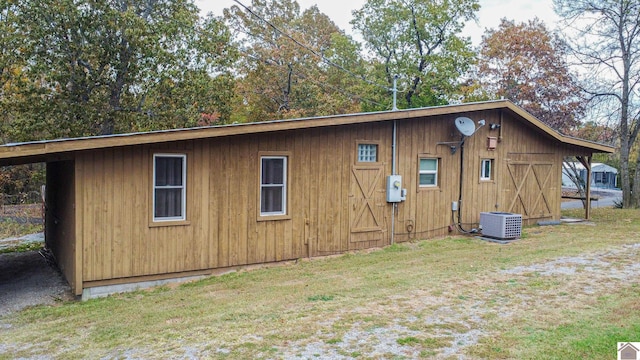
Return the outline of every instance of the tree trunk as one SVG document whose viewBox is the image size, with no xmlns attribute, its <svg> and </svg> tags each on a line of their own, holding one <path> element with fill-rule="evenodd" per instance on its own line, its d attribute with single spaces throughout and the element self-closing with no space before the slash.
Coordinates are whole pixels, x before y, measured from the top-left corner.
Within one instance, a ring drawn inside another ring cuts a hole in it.
<svg viewBox="0 0 640 360">
<path fill-rule="evenodd" d="M 633 178 L 632 195 L 632 206 L 636 208 L 640 208 L 640 155 L 636 160 L 635 169 L 635 173 Z"/>
<path fill-rule="evenodd" d="M 114 133 L 117 114 L 121 110 L 121 98 L 124 90 L 129 69 L 132 52 L 129 46 L 129 42 L 124 38 L 120 39 L 119 62 L 117 67 L 116 76 L 114 81 L 110 87 L 109 110 L 108 116 L 105 118 L 100 130 L 102 135 L 109 135 Z"/>
<path fill-rule="evenodd" d="M 620 140 L 621 147 L 620 148 L 620 167 L 621 165 L 620 173 L 622 196 L 623 204 L 623 208 L 629 208 L 631 205 L 631 187 L 629 167 L 629 152 L 628 133 L 626 123 L 621 123 Z"/>
<path fill-rule="evenodd" d="M 580 176 L 580 171 L 575 165 L 578 161 L 577 157 L 564 157 L 562 165 L 562 172 L 567 175 L 567 176 L 576 187 L 577 192 L 579 197 L 582 198 L 583 208 L 587 209 L 586 208 L 587 204 L 586 195 L 586 179 L 582 179 Z"/>
<path fill-rule="evenodd" d="M 564 24 L 585 23 L 577 33 L 578 37 L 574 38 L 576 54 L 580 63 L 590 70 L 606 69 L 610 72 L 604 82 L 596 81 L 586 86 L 593 88 L 589 92 L 596 98 L 608 99 L 620 103 L 615 115 L 618 126 L 620 146 L 620 166 L 621 186 L 623 194 L 623 208 L 640 207 L 640 176 L 637 172 L 640 168 L 640 163 L 629 164 L 631 150 L 638 137 L 638 124 L 631 117 L 630 112 L 638 106 L 633 94 L 637 91 L 638 83 L 638 39 L 640 39 L 640 28 L 638 24 L 638 15 L 640 11 L 640 3 L 636 0 L 617 0 L 613 1 L 601 0 L 554 0 L 554 7 L 559 15 L 564 18 Z M 621 88 L 608 89 L 608 81 L 615 81 Z M 632 186 L 631 172 L 636 169 L 635 181 Z"/>
<path fill-rule="evenodd" d="M 622 173 L 623 208 L 638 207 L 638 202 L 639 196 L 638 191 L 631 192 L 629 159 L 632 146 L 635 141 L 636 137 L 629 127 L 630 84 L 631 58 L 631 54 L 627 46 L 625 39 L 625 30 L 623 21 L 619 21 L 618 26 L 618 37 L 623 67 L 622 72 L 622 91 L 620 95 L 620 106 L 621 153 Z M 634 188 L 639 185 L 636 180 Z M 636 171 L 636 178 L 638 174 Z"/>
</svg>

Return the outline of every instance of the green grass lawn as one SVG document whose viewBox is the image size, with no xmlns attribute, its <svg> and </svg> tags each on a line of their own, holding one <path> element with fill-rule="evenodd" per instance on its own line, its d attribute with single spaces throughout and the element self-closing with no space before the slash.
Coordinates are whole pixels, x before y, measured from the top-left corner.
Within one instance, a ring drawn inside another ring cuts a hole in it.
<svg viewBox="0 0 640 360">
<path fill-rule="evenodd" d="M 640 240 L 640 210 L 594 209 L 593 224 L 526 227 L 523 239 L 508 245 L 499 245 L 468 237 L 454 237 L 393 245 L 381 250 L 355 253 L 224 275 L 186 284 L 112 296 L 108 298 L 37 307 L 0 318 L 0 358 L 212 358 L 235 359 L 262 358 L 457 358 L 461 353 L 469 358 L 582 359 L 615 358 L 617 341 L 640 341 L 640 267 L 636 266 Z M 578 218 L 582 211 L 564 213 Z"/>
</svg>

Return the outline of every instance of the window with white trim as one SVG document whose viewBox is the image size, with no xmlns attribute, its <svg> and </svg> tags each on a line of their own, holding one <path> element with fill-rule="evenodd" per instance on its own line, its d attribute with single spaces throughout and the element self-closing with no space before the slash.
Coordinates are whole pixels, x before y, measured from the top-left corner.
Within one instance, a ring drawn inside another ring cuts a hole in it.
<svg viewBox="0 0 640 360">
<path fill-rule="evenodd" d="M 434 187 L 438 186 L 438 158 L 419 158 L 419 187 Z"/>
<path fill-rule="evenodd" d="M 287 183 L 287 156 L 261 156 L 260 180 L 260 216 L 279 215 L 286 215 Z"/>
<path fill-rule="evenodd" d="M 187 159 L 186 154 L 153 154 L 153 221 L 180 221 L 186 219 L 186 165 Z"/>
<path fill-rule="evenodd" d="M 358 162 L 377 162 L 377 154 L 378 144 L 358 144 Z"/>
<path fill-rule="evenodd" d="M 480 180 L 485 181 L 493 180 L 492 179 L 492 174 L 493 160 L 491 159 L 482 159 L 481 163 L 481 167 Z"/>
</svg>

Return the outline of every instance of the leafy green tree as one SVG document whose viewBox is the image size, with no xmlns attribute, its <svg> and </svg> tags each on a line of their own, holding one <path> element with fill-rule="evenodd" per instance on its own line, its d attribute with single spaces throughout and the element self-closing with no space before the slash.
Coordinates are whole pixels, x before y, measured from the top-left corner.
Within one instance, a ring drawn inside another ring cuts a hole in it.
<svg viewBox="0 0 640 360">
<path fill-rule="evenodd" d="M 346 74 L 345 69 L 355 72 L 362 68 L 358 45 L 341 30 L 315 6 L 303 11 L 295 0 L 253 0 L 249 9 L 235 5 L 225 11 L 225 17 L 230 28 L 234 30 L 243 56 L 237 69 L 241 78 L 238 83 L 238 92 L 243 98 L 242 108 L 238 109 L 239 114 L 244 109 L 246 121 L 326 115 L 351 112 L 359 109 L 356 87 L 361 81 Z"/>
<path fill-rule="evenodd" d="M 449 102 L 460 89 L 462 76 L 474 61 L 474 56 L 469 39 L 460 36 L 461 31 L 467 21 L 474 20 L 479 5 L 477 0 L 368 0 L 362 8 L 353 12 L 354 18 L 351 22 L 355 29 L 360 32 L 372 57 L 369 76 L 374 82 L 387 85 L 387 87 L 371 87 L 380 102 L 389 103 L 389 91 L 395 75 L 399 75 L 400 89 L 404 90 L 402 98 L 398 100 L 398 107 L 409 108 L 445 104 Z"/>
<path fill-rule="evenodd" d="M 600 110 L 600 114 L 615 123 L 619 137 L 620 153 L 620 172 L 623 197 L 623 208 L 640 207 L 640 156 L 635 161 L 635 174 L 632 178 L 633 166 L 631 156 L 633 147 L 638 141 L 638 134 L 640 130 L 640 99 L 637 94 L 640 87 L 640 24 L 640 2 L 636 0 L 554 0 L 555 11 L 564 19 L 568 41 L 574 55 L 583 70 L 582 86 L 590 96 L 590 107 Z"/>
<path fill-rule="evenodd" d="M 19 51 L 20 47 L 20 34 L 15 30 L 19 20 L 15 13 L 16 6 L 13 1 L 4 0 L 0 0 L 0 106 L 0 144 L 9 141 L 7 128 L 12 119 L 12 115 L 10 110 L 10 105 L 15 98 L 17 90 L 25 80 L 23 73 L 24 62 L 20 61 Z"/>
<path fill-rule="evenodd" d="M 21 68 L 20 75 L 28 80 L 8 94 L 3 94 L 9 112 L 5 126 L 11 140 L 24 140 L 114 133 L 142 129 L 147 130 L 178 126 L 192 126 L 197 124 L 203 114 L 217 112 L 223 120 L 230 118 L 230 110 L 225 105 L 230 99 L 213 98 L 207 88 L 218 77 L 224 75 L 234 58 L 233 49 L 230 45 L 230 33 L 221 21 L 213 17 L 201 18 L 197 7 L 189 0 L 23 0 L 16 2 L 3 2 L 0 11 L 8 21 L 6 25 L 14 31 L 16 38 L 2 37 L 2 47 L 12 46 L 16 50 L 13 54 Z M 184 91 L 174 91 L 168 84 L 176 85 Z M 11 58 L 2 53 L 3 60 Z M 160 99 L 171 100 L 160 103 Z M 222 81 L 225 86 L 233 85 Z"/>
<path fill-rule="evenodd" d="M 579 124 L 585 110 L 586 102 L 574 76 L 570 71 L 567 62 L 567 49 L 565 44 L 558 36 L 547 29 L 543 22 L 536 18 L 527 22 L 517 24 L 504 18 L 497 29 L 489 29 L 482 38 L 478 68 L 479 79 L 483 87 L 497 98 L 504 97 L 514 102 L 554 129 L 568 133 Z"/>
<path fill-rule="evenodd" d="M 13 203 L 23 195 L 30 193 L 40 193 L 41 186 L 45 184 L 45 163 L 35 163 L 33 164 L 19 165 L 0 167 L 0 206 L 8 203 Z M 41 200 L 37 197 L 32 197 L 31 200 Z M 14 201 L 6 201 L 10 199 Z"/>
</svg>

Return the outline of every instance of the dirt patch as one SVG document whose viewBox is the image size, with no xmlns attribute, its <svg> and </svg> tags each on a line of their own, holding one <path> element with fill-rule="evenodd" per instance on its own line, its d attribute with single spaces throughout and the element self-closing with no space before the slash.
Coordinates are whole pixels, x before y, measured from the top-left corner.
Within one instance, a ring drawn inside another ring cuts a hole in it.
<svg viewBox="0 0 640 360">
<path fill-rule="evenodd" d="M 0 254 L 0 317 L 8 314 L 32 306 L 46 304 L 54 304 L 59 301 L 73 298 L 70 288 L 58 270 L 48 264 L 45 258 L 37 251 L 29 251 L 27 252 Z"/>
</svg>

